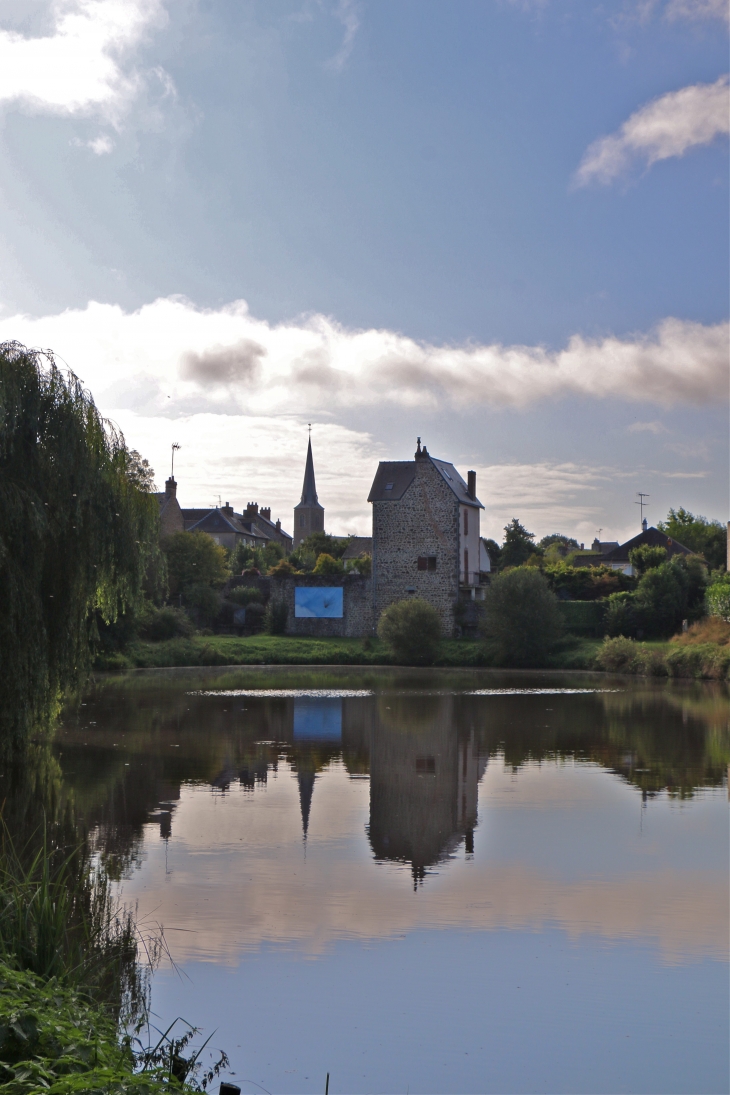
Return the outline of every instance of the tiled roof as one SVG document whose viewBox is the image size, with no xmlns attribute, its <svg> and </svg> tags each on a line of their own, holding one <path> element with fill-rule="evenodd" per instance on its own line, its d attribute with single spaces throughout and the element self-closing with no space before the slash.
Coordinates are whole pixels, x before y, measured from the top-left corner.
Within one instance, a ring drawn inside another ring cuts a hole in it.
<svg viewBox="0 0 730 1095">
<path fill-rule="evenodd" d="M 403 496 L 415 477 L 416 461 L 390 461 L 380 462 L 368 498 L 369 502 L 389 500 L 399 500 Z M 461 503 L 478 508 L 485 508 L 478 499 L 470 497 L 466 483 L 452 463 L 424 455 L 423 459 L 429 459 Z"/>
<path fill-rule="evenodd" d="M 366 554 L 372 555 L 372 537 L 358 536 L 353 536 L 350 539 L 347 547 L 342 557 L 344 559 L 354 559 Z"/>
</svg>

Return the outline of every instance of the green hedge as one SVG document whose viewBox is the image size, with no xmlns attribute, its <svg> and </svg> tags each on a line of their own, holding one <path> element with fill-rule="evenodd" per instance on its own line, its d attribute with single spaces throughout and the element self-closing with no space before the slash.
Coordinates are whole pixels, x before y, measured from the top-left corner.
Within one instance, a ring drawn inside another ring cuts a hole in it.
<svg viewBox="0 0 730 1095">
<path fill-rule="evenodd" d="M 585 636 L 600 638 L 605 634 L 605 623 L 606 605 L 604 601 L 559 601 L 559 608 L 565 629 L 570 633 Z"/>
</svg>

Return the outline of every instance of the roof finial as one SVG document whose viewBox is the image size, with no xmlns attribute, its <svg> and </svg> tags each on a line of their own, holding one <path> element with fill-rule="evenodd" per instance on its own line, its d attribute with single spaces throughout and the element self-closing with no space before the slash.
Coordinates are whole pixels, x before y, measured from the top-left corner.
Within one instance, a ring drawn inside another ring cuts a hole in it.
<svg viewBox="0 0 730 1095">
<path fill-rule="evenodd" d="M 308 423 L 308 429 L 309 437 L 311 438 L 312 423 Z"/>
</svg>

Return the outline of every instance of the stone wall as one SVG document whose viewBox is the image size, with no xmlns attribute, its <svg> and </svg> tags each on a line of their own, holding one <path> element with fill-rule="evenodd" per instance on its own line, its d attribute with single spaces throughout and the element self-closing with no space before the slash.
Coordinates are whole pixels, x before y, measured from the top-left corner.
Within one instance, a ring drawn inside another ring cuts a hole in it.
<svg viewBox="0 0 730 1095">
<path fill-rule="evenodd" d="M 364 637 L 373 634 L 372 591 L 372 580 L 355 574 L 343 576 L 317 576 L 311 575 L 295 576 L 282 579 L 270 579 L 270 599 L 285 599 L 288 609 L 286 635 L 324 637 Z M 343 618 L 295 618 L 295 590 L 296 586 L 343 587 Z"/>
<path fill-rule="evenodd" d="M 444 636 L 452 636 L 455 626 L 454 605 L 459 595 L 459 550 L 460 536 L 458 499 L 427 456 L 416 458 L 416 477 L 399 501 L 373 501 L 373 584 L 374 618 L 376 624 L 383 610 L 393 603 L 412 596 L 424 598 L 439 612 Z M 418 556 L 436 557 L 436 570 L 418 570 Z"/>
</svg>

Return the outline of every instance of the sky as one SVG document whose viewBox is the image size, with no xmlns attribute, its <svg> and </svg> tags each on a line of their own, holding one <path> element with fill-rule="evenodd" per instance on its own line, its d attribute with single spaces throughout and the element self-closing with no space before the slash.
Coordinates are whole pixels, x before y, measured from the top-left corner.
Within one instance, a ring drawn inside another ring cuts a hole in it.
<svg viewBox="0 0 730 1095">
<path fill-rule="evenodd" d="M 327 531 L 368 534 L 368 493 L 379 459 L 411 459 L 419 435 L 432 454 L 477 472 L 483 534 L 500 540 L 505 523 L 516 516 L 539 537 L 557 530 L 583 541 L 627 538 L 640 529 L 636 491 L 648 493 L 650 524 L 678 505 L 725 522 L 728 515 L 728 9 L 725 0 L 273 0 L 0 0 L 0 338 L 49 349 L 88 386 L 100 408 L 152 464 L 160 487 L 169 473 L 171 444 L 179 443 L 174 470 L 182 506 L 258 501 L 290 528 L 302 481 L 309 423 Z"/>
</svg>

